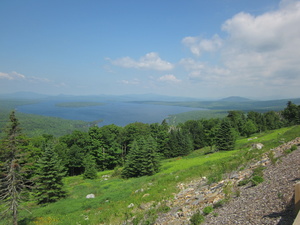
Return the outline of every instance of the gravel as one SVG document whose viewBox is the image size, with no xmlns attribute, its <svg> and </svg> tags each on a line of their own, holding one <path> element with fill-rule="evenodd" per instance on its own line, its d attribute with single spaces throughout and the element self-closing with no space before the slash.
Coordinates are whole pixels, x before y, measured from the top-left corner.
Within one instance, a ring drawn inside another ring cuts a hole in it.
<svg viewBox="0 0 300 225">
<path fill-rule="evenodd" d="M 278 159 L 275 165 L 269 164 L 264 171 L 264 182 L 256 186 L 244 186 L 240 187 L 239 196 L 232 199 L 226 204 L 223 207 L 215 209 L 214 212 L 206 216 L 204 224 L 208 225 L 209 224 L 239 224 L 244 225 L 249 224 L 253 225 L 266 224 L 292 225 L 295 217 L 293 210 L 294 208 L 294 187 L 297 182 L 300 181 L 300 148 L 287 155 Z"/>
</svg>

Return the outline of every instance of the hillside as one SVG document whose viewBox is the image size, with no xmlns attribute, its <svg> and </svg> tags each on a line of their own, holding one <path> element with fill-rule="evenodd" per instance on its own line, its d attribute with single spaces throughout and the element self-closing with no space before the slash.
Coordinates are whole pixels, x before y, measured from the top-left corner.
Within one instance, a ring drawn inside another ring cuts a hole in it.
<svg viewBox="0 0 300 225">
<path fill-rule="evenodd" d="M 69 120 L 60 118 L 29 114 L 18 112 L 16 112 L 17 116 L 22 124 L 23 132 L 30 136 L 36 136 L 44 134 L 48 134 L 56 136 L 61 136 L 70 133 L 75 130 L 87 131 L 90 123 L 82 121 L 76 120 Z M 37 103 L 39 100 L 15 99 L 0 99 L 0 106 L 1 104 L 0 113 L 0 136 L 1 138 L 1 133 L 5 127 L 8 121 L 9 117 L 9 113 L 13 110 L 18 106 L 23 105 L 28 105 Z"/>
<path fill-rule="evenodd" d="M 287 142 L 296 138 L 300 131 L 300 126 L 294 126 L 256 135 L 248 139 L 244 138 L 237 141 L 236 150 L 230 151 L 211 153 L 208 147 L 194 152 L 188 156 L 165 160 L 162 163 L 162 167 L 160 172 L 152 176 L 148 176 L 124 180 L 119 177 L 120 170 L 108 171 L 98 173 L 98 179 L 94 180 L 85 180 L 80 176 L 69 177 L 65 178 L 65 186 L 68 193 L 68 197 L 55 203 L 40 207 L 31 202 L 26 203 L 24 206 L 32 212 L 32 215 L 23 210 L 20 215 L 24 224 L 50 224 L 52 223 L 69 225 L 71 221 L 82 224 L 120 224 L 126 221 L 130 224 L 141 222 L 151 224 L 159 218 L 158 215 L 164 215 L 164 213 L 173 213 L 173 215 L 178 215 L 186 209 L 173 205 L 179 198 L 180 193 L 189 193 L 190 189 L 189 185 L 206 177 L 204 186 L 212 188 L 218 186 L 218 182 L 224 178 L 224 174 L 235 174 L 231 172 L 241 171 L 241 168 L 249 168 L 250 163 L 261 159 L 264 154 L 270 155 L 270 149 L 280 145 L 283 140 Z M 263 143 L 264 147 L 262 150 L 256 149 L 249 150 L 252 144 L 258 142 Z M 194 201 L 190 202 L 187 204 L 194 204 L 195 210 L 201 206 Z M 197 211 L 189 211 L 187 221 Z M 95 198 L 89 199 L 85 198 L 89 194 L 94 194 Z M 224 194 L 226 189 L 221 188 Z M 0 224 L 6 224 L 4 220 Z"/>
</svg>

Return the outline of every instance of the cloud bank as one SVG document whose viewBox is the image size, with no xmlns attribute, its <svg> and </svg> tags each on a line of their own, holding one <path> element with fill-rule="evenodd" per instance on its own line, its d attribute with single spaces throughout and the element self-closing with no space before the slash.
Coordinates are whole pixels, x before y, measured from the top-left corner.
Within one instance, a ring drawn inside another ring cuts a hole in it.
<svg viewBox="0 0 300 225">
<path fill-rule="evenodd" d="M 210 39 L 203 39 L 199 37 L 186 37 L 181 42 L 190 50 L 193 55 L 199 58 L 198 60 L 192 59 L 182 59 L 181 63 L 189 73 L 189 78 L 193 80 L 213 82 L 230 86 L 234 86 L 238 85 L 258 87 L 259 86 L 266 88 L 279 86 L 292 85 L 300 85 L 300 65 L 299 61 L 300 57 L 300 31 L 299 27 L 300 21 L 300 1 L 282 1 L 278 10 L 266 13 L 256 16 L 243 12 L 236 15 L 224 22 L 221 28 L 226 34 L 222 40 L 217 34 Z M 219 56 L 219 63 L 214 65 L 211 63 L 207 64 L 201 61 L 199 56 L 212 51 L 218 52 Z"/>
</svg>

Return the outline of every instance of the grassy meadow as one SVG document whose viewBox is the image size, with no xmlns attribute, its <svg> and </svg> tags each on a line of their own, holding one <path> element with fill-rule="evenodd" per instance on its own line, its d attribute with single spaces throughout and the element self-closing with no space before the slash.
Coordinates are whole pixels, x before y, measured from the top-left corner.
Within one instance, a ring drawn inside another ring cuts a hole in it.
<svg viewBox="0 0 300 225">
<path fill-rule="evenodd" d="M 68 193 L 68 197 L 57 202 L 43 206 L 38 206 L 33 202 L 27 202 L 22 205 L 32 213 L 28 213 L 25 209 L 20 211 L 20 224 L 36 224 L 40 225 L 57 224 L 63 225 L 78 224 L 120 224 L 127 219 L 134 218 L 133 223 L 137 223 L 145 218 L 144 224 L 150 224 L 156 219 L 158 214 L 170 210 L 168 206 L 165 205 L 164 200 L 172 199 L 175 193 L 180 192 L 177 187 L 178 183 L 187 182 L 191 180 L 206 176 L 210 183 L 221 180 L 225 174 L 231 171 L 236 171 L 245 166 L 250 161 L 261 156 L 266 151 L 279 145 L 284 141 L 286 142 L 291 140 L 300 135 L 300 126 L 292 126 L 294 127 L 285 128 L 258 134 L 251 136 L 258 138 L 250 141 L 246 138 L 242 138 L 237 141 L 235 150 L 223 152 L 213 152 L 208 148 L 201 149 L 193 152 L 188 156 L 164 160 L 163 159 L 160 172 L 152 176 L 147 176 L 138 178 L 124 179 L 120 178 L 120 168 L 112 171 L 99 172 L 97 180 L 84 180 L 82 176 L 68 177 L 64 179 L 65 188 Z M 251 144 L 259 142 L 266 146 L 261 150 L 253 150 L 249 151 Z M 96 195 L 95 199 L 86 199 L 86 195 L 92 193 Z M 0 224 L 6 225 L 8 221 L 2 220 Z M 150 206 L 157 206 L 151 209 Z"/>
</svg>

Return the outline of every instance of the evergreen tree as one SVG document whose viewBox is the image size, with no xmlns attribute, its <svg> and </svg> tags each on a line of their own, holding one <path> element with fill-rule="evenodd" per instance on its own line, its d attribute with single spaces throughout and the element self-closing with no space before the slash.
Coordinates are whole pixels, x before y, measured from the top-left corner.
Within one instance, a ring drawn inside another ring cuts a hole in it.
<svg viewBox="0 0 300 225">
<path fill-rule="evenodd" d="M 12 224 L 16 225 L 18 222 L 18 217 L 19 205 L 22 200 L 22 195 L 26 188 L 24 175 L 24 171 L 21 162 L 23 161 L 21 151 L 22 141 L 21 134 L 21 130 L 19 126 L 19 122 L 15 115 L 13 110 L 10 115 L 10 123 L 7 127 L 6 132 L 5 130 L 6 136 L 1 143 L 0 167 L 1 165 L 0 180 L 1 178 L 0 187 L 0 198 L 1 202 L 3 202 L 6 209 L 2 212 L 3 216 L 12 214 Z"/>
<path fill-rule="evenodd" d="M 159 171 L 159 160 L 156 147 L 156 143 L 154 139 L 150 136 L 146 139 L 142 137 L 137 140 L 134 140 L 131 146 L 131 149 L 127 157 L 124 168 L 122 172 L 122 176 L 126 178 L 133 177 L 138 177 L 148 175 L 152 175 Z"/>
<path fill-rule="evenodd" d="M 63 189 L 63 184 L 62 180 L 65 175 L 64 169 L 57 155 L 51 147 L 45 147 L 44 151 L 42 156 L 38 162 L 38 167 L 36 181 L 36 195 L 38 204 L 43 204 L 48 203 L 55 202 L 61 198 L 65 197 L 66 193 Z"/>
<path fill-rule="evenodd" d="M 290 101 L 288 101 L 287 106 L 283 111 L 282 113 L 283 117 L 287 120 L 288 124 L 289 125 L 293 125 L 300 124 L 300 106 L 298 106 Z"/>
<path fill-rule="evenodd" d="M 96 179 L 97 177 L 96 163 L 94 158 L 93 156 L 89 154 L 84 160 L 84 166 L 85 168 L 83 176 L 84 179 Z"/>
<path fill-rule="evenodd" d="M 244 124 L 242 129 L 242 133 L 248 137 L 252 134 L 254 134 L 257 130 L 257 128 L 255 124 L 252 120 L 248 119 L 246 123 Z"/>
<path fill-rule="evenodd" d="M 142 151 L 144 155 L 144 160 L 143 165 L 144 171 L 144 175 L 152 175 L 158 172 L 160 167 L 159 156 L 157 152 L 157 143 L 154 138 L 153 139 L 150 135 L 149 137 L 145 139 L 145 145 L 142 146 Z"/>
<path fill-rule="evenodd" d="M 183 156 L 187 155 L 191 152 L 193 151 L 193 143 L 191 138 L 190 135 L 183 131 L 179 129 L 174 129 L 172 130 L 171 130 L 169 139 L 168 141 L 169 151 L 166 156 L 167 157 L 172 157 Z"/>
<path fill-rule="evenodd" d="M 218 150 L 223 151 L 233 150 L 235 145 L 235 138 L 233 133 L 231 129 L 230 123 L 229 123 L 228 119 L 224 119 L 220 125 L 216 137 L 216 146 Z"/>
</svg>

